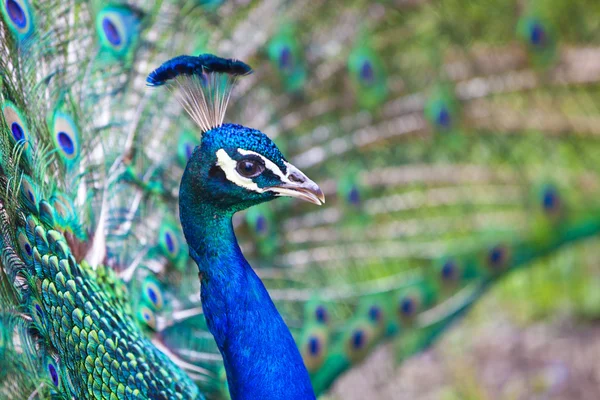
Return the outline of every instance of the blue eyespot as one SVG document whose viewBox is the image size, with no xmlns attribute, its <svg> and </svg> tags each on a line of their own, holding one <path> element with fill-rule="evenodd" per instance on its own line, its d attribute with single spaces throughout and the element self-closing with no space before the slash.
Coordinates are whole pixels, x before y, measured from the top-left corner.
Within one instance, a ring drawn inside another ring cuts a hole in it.
<svg viewBox="0 0 600 400">
<path fill-rule="evenodd" d="M 176 233 L 175 228 L 171 223 L 167 222 L 162 225 L 159 233 L 158 240 L 158 245 L 163 255 L 172 261 L 177 261 L 181 251 L 181 241 L 180 236 Z"/>
<path fill-rule="evenodd" d="M 149 308 L 145 306 L 142 306 L 138 311 L 138 317 L 140 321 L 141 324 L 145 325 L 150 328 L 155 329 L 156 327 L 156 318 L 154 312 Z"/>
<path fill-rule="evenodd" d="M 546 42 L 546 32 L 543 26 L 538 22 L 534 22 L 531 27 L 530 30 L 530 36 L 529 38 L 531 43 L 535 46 L 544 46 Z"/>
<path fill-rule="evenodd" d="M 53 363 L 48 363 L 48 365 L 47 366 L 49 375 L 53 384 L 53 385 L 58 386 L 59 384 L 59 376 L 56 368 Z"/>
<path fill-rule="evenodd" d="M 144 281 L 143 286 L 143 291 L 146 300 L 150 306 L 154 310 L 160 310 L 163 306 L 163 292 L 158 281 L 152 276 L 148 276 Z"/>
<path fill-rule="evenodd" d="M 106 16 L 102 21 L 102 27 L 108 41 L 113 45 L 117 46 L 121 44 L 121 37 L 114 23 Z"/>
<path fill-rule="evenodd" d="M 353 332 L 351 339 L 351 343 L 353 348 L 357 350 L 361 349 L 365 344 L 365 334 L 363 330 L 362 329 L 358 329 Z"/>
<path fill-rule="evenodd" d="M 78 158 L 80 152 L 79 147 L 79 131 L 77 126 L 71 116 L 62 112 L 58 111 L 54 114 L 53 125 L 53 135 L 54 143 L 62 160 L 63 160 L 68 167 L 73 166 Z"/>
<path fill-rule="evenodd" d="M 409 297 L 406 297 L 401 300 L 400 305 L 400 309 L 401 313 L 407 316 L 409 316 L 413 314 L 415 310 L 415 303 L 413 299 Z"/>
<path fill-rule="evenodd" d="M 281 69 L 287 70 L 291 68 L 292 66 L 292 54 L 291 49 L 287 46 L 286 46 L 282 48 L 279 58 L 279 65 Z"/>
<path fill-rule="evenodd" d="M 456 268 L 455 262 L 451 260 L 447 260 L 443 265 L 441 269 L 441 273 L 443 281 L 444 280 L 451 280 L 455 278 Z"/>
<path fill-rule="evenodd" d="M 24 28 L 27 23 L 26 15 L 23 9 L 16 1 L 12 0 L 6 0 L 6 7 L 9 18 L 13 21 L 18 28 Z"/>
<path fill-rule="evenodd" d="M 318 322 L 325 323 L 327 322 L 329 318 L 328 315 L 327 310 L 322 306 L 318 306 L 315 311 L 315 315 Z"/>
<path fill-rule="evenodd" d="M 13 122 L 11 126 L 11 130 L 13 135 L 13 137 L 17 142 L 21 140 L 25 137 L 24 132 L 20 125 L 17 122 Z"/>
<path fill-rule="evenodd" d="M 29 145 L 27 142 L 29 138 L 28 137 L 28 132 L 24 117 L 20 111 L 13 103 L 7 101 L 2 109 L 2 110 L 5 121 L 8 127 L 10 127 L 11 133 L 15 143 L 18 143 L 22 145 L 27 149 Z"/>
<path fill-rule="evenodd" d="M 376 306 L 371 306 L 368 313 L 371 321 L 376 322 L 380 321 L 382 315 L 380 307 Z"/>
<path fill-rule="evenodd" d="M 32 312 L 32 316 L 35 323 L 36 328 L 40 331 L 44 331 L 46 324 L 45 326 L 44 319 L 44 312 L 42 307 L 37 300 L 33 300 L 32 305 L 33 303 Z"/>
<path fill-rule="evenodd" d="M 172 236 L 171 235 L 168 231 L 165 235 L 165 242 L 167 246 L 168 251 L 173 254 L 175 247 Z"/>
<path fill-rule="evenodd" d="M 194 146 L 188 143 L 186 143 L 185 146 L 185 153 L 188 160 L 191 158 L 194 148 Z"/>
<path fill-rule="evenodd" d="M 256 223 L 255 228 L 257 233 L 261 234 L 266 232 L 267 228 L 267 222 L 266 218 L 262 215 L 259 215 L 256 220 Z"/>
<path fill-rule="evenodd" d="M 437 124 L 441 127 L 445 128 L 449 128 L 451 124 L 451 117 L 450 113 L 447 108 L 443 107 L 439 110 L 436 120 Z"/>
<path fill-rule="evenodd" d="M 16 36 L 19 39 L 24 39 L 33 31 L 31 8 L 28 0 L 2 0 L 1 5 L 1 10 L 9 28 Z"/>
<path fill-rule="evenodd" d="M 321 349 L 321 345 L 319 340 L 320 339 L 314 336 L 309 337 L 308 345 L 309 351 L 311 355 L 316 356 L 320 353 Z"/>
<path fill-rule="evenodd" d="M 370 84 L 373 83 L 375 76 L 374 69 L 372 64 L 369 60 L 365 60 L 362 64 L 360 70 L 360 77 L 362 81 L 366 84 Z"/>
<path fill-rule="evenodd" d="M 96 17 L 96 30 L 102 48 L 110 52 L 117 57 L 125 56 L 137 41 L 140 28 L 140 22 L 139 15 L 131 9 L 125 6 L 110 5 L 101 10 Z"/>
<path fill-rule="evenodd" d="M 151 288 L 149 288 L 148 291 L 148 295 L 150 299 L 153 303 L 156 303 L 157 301 L 157 295 L 155 291 Z"/>
<path fill-rule="evenodd" d="M 353 186 L 349 193 L 348 194 L 348 202 L 352 205 L 356 206 L 360 204 L 361 200 L 360 192 L 356 186 Z"/>
<path fill-rule="evenodd" d="M 560 203 L 560 199 L 558 194 L 555 188 L 549 187 L 544 191 L 542 200 L 543 208 L 547 211 L 551 211 L 555 209 Z"/>
<path fill-rule="evenodd" d="M 62 131 L 58 133 L 57 139 L 60 146 L 68 155 L 72 155 L 74 152 L 74 145 L 72 140 L 66 133 Z"/>
<path fill-rule="evenodd" d="M 503 264 L 505 260 L 505 249 L 501 246 L 495 246 L 489 251 L 488 258 L 489 264 L 492 266 L 497 266 Z"/>
<path fill-rule="evenodd" d="M 22 229 L 18 234 L 17 238 L 19 243 L 20 251 L 21 249 L 20 254 L 25 262 L 29 262 L 32 260 L 33 252 L 33 248 L 26 234 Z"/>
</svg>

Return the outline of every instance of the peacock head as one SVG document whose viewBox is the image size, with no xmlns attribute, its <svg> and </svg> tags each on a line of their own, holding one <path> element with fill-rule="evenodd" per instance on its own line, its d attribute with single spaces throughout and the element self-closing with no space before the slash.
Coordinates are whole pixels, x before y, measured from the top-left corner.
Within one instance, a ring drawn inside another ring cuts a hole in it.
<svg viewBox="0 0 600 400">
<path fill-rule="evenodd" d="M 324 203 L 324 195 L 318 186 L 297 168 L 288 162 L 271 139 L 260 131 L 235 124 L 223 124 L 225 110 L 234 84 L 238 77 L 252 72 L 249 66 L 239 61 L 224 59 L 205 54 L 198 56 L 180 56 L 166 62 L 148 76 L 147 83 L 151 86 L 170 85 L 183 107 L 203 132 L 200 146 L 196 147 L 188 160 L 180 188 L 180 203 L 195 203 L 228 213 L 232 213 L 281 196 L 295 197 L 319 205 Z"/>
<path fill-rule="evenodd" d="M 225 124 L 205 132 L 200 146 L 196 147 L 189 160 L 182 181 L 181 190 L 190 191 L 193 197 L 224 211 L 237 211 L 282 196 L 295 197 L 319 205 L 325 202 L 324 196 L 318 185 L 286 160 L 273 141 L 260 131 L 235 124 Z"/>
</svg>

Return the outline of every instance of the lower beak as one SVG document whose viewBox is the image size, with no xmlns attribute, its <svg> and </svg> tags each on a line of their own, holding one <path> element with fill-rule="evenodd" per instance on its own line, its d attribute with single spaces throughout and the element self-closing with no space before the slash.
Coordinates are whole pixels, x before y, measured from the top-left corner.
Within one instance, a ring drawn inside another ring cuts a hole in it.
<svg viewBox="0 0 600 400">
<path fill-rule="evenodd" d="M 270 187 L 267 189 L 281 196 L 285 196 L 298 198 L 312 203 L 317 205 L 321 205 L 325 203 L 325 197 L 322 191 L 316 183 L 311 180 L 299 170 L 290 164 L 286 164 L 288 168 L 287 181 L 279 185 Z"/>
</svg>

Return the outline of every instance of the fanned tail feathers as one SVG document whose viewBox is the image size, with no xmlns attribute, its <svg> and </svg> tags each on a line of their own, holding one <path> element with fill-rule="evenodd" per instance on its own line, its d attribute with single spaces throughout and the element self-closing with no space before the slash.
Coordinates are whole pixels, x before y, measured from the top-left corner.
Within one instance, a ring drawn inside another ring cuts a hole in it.
<svg viewBox="0 0 600 400">
<path fill-rule="evenodd" d="M 163 395 L 227 397 L 223 363 L 202 315 L 196 266 L 192 263 L 178 222 L 177 197 L 181 174 L 202 133 L 224 122 L 228 96 L 235 98 L 226 117 L 268 133 L 293 163 L 319 183 L 328 200 L 320 209 L 283 199 L 251 209 L 233 219 L 242 249 L 263 280 L 298 344 L 317 393 L 324 394 L 339 376 L 368 356 L 379 343 L 396 338 L 416 337 L 414 351 L 422 350 L 461 316 L 494 284 L 511 272 L 552 256 L 568 245 L 595 237 L 600 229 L 598 171 L 597 108 L 600 50 L 590 36 L 592 24 L 580 11 L 587 6 L 556 0 L 555 9 L 537 0 L 518 12 L 498 1 L 499 12 L 492 17 L 482 5 L 431 4 L 419 1 L 374 4 L 360 1 L 333 8 L 326 2 L 227 2 L 177 1 L 116 3 L 90 2 L 34 2 L 18 0 L 3 2 L 0 36 L 2 120 L 0 143 L 0 210 L 2 255 L 0 289 L 0 355 L 10 363 L 0 373 L 0 397 L 133 395 L 132 385 L 111 381 L 112 361 L 125 366 L 118 349 L 121 343 L 140 360 L 125 367 L 147 394 L 155 390 Z M 246 61 L 255 67 L 255 73 L 240 80 L 233 94 L 220 91 L 249 70 L 243 63 L 226 66 L 239 72 L 225 78 L 202 67 L 202 73 L 173 79 L 172 66 L 164 65 L 146 81 L 149 72 L 171 57 L 208 51 Z M 180 105 L 168 91 L 151 90 L 147 85 L 167 84 L 186 96 Z M 84 350 L 83 339 L 109 354 L 107 361 Z M 87 371 L 93 383 L 81 382 L 70 372 L 78 368 Z M 290 30 L 273 21 L 272 14 L 280 12 Z M 162 365 L 155 377 L 148 377 L 147 365 Z M 579 30 L 561 23 L 565 20 L 582 22 Z"/>
</svg>

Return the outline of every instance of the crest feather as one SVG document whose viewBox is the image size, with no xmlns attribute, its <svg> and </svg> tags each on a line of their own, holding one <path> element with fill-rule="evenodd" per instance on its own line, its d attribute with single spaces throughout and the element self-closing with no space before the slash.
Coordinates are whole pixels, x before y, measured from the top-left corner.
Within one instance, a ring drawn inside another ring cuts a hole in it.
<svg viewBox="0 0 600 400">
<path fill-rule="evenodd" d="M 222 125 L 224 120 L 226 110 L 233 88 L 238 77 L 252 73 L 252 69 L 246 64 L 237 60 L 221 58 L 210 54 L 203 54 L 198 56 L 182 55 L 169 60 L 148 75 L 147 80 L 147 85 L 152 87 L 165 85 L 176 94 L 176 98 L 189 115 L 204 132 Z"/>
</svg>

